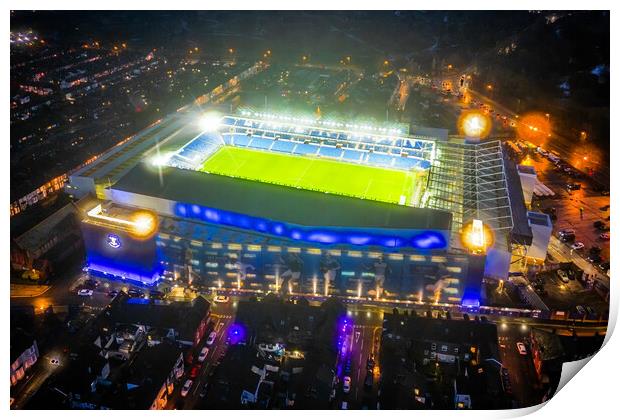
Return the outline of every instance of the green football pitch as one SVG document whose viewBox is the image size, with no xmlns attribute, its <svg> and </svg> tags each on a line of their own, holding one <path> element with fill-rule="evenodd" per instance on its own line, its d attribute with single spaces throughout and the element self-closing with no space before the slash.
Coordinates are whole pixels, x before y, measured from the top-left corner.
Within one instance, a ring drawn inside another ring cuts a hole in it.
<svg viewBox="0 0 620 420">
<path fill-rule="evenodd" d="M 392 203 L 398 203 L 405 199 L 407 204 L 416 204 L 418 198 L 421 194 L 421 186 L 416 172 L 407 172 L 347 163 L 323 158 L 316 158 L 274 153 L 230 146 L 223 146 L 204 163 L 202 170 L 206 172 L 251 180 L 356 197 Z"/>
</svg>

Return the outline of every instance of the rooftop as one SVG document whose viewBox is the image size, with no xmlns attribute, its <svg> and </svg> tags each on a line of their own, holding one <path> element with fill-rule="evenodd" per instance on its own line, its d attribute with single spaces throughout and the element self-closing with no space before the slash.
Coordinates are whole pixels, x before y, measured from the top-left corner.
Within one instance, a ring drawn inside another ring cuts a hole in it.
<svg viewBox="0 0 620 420">
<path fill-rule="evenodd" d="M 126 192 L 161 198 L 181 203 L 195 204 L 212 208 L 307 226 L 339 226 L 402 229 L 432 229 L 447 230 L 451 228 L 452 217 L 450 213 L 439 210 L 417 208 L 293 188 L 169 167 L 162 168 L 163 182 L 161 183 L 156 169 L 144 163 L 135 167 L 112 187 L 113 193 Z M 321 210 L 317 212 L 319 203 Z"/>
</svg>

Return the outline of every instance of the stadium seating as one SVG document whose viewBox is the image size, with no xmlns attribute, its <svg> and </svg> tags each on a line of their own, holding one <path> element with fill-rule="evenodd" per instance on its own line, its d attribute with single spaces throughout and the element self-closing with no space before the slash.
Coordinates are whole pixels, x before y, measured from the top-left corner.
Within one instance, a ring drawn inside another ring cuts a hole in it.
<svg viewBox="0 0 620 420">
<path fill-rule="evenodd" d="M 368 156 L 366 160 L 367 163 L 376 166 L 380 166 L 391 167 L 392 165 L 392 160 L 395 159 L 391 156 L 386 154 L 375 153 L 371 153 L 373 154 L 368 154 Z"/>
<path fill-rule="evenodd" d="M 331 157 L 332 158 L 339 158 L 342 154 L 342 150 L 334 147 L 326 146 L 322 146 L 319 150 L 319 156 Z"/>
<path fill-rule="evenodd" d="M 288 153 L 292 153 L 292 152 L 295 147 L 296 143 L 284 140 L 279 140 L 274 143 L 271 150 L 274 151 Z"/>
<path fill-rule="evenodd" d="M 363 153 L 359 151 L 350 149 L 344 149 L 344 152 L 342 158 L 344 160 L 355 162 L 359 162 L 362 157 Z"/>
<path fill-rule="evenodd" d="M 253 148 L 267 150 L 269 150 L 272 145 L 274 141 L 273 139 L 268 139 L 260 137 L 253 136 L 250 141 L 248 145 L 248 147 Z"/>
<path fill-rule="evenodd" d="M 224 137 L 228 140 L 227 143 L 228 144 L 240 147 L 246 147 L 250 141 L 251 137 L 246 135 L 233 135 Z"/>
<path fill-rule="evenodd" d="M 238 147 L 245 147 L 276 152 L 303 155 L 313 155 L 346 161 L 401 170 L 426 169 L 430 168 L 429 153 L 433 147 L 433 143 L 420 139 L 412 139 L 387 135 L 353 134 L 327 128 L 311 128 L 298 126 L 293 123 L 260 121 L 238 117 L 224 117 L 222 121 L 233 132 L 224 134 L 226 144 Z M 205 156 L 217 149 L 218 143 L 211 145 L 207 140 L 185 148 L 179 155 L 180 162 L 175 161 L 178 165 L 189 164 L 198 156 Z M 252 130 L 252 136 L 247 135 L 247 130 Z M 404 151 L 408 156 L 400 156 Z"/>
<path fill-rule="evenodd" d="M 319 147 L 317 145 L 309 144 L 298 144 L 294 151 L 294 153 L 304 155 L 312 154 L 316 154 L 317 151 Z"/>
</svg>

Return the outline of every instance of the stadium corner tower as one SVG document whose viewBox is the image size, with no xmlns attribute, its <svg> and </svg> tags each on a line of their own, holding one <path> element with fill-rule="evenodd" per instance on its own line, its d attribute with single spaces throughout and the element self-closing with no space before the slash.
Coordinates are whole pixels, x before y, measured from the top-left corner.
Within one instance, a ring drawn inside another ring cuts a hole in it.
<svg viewBox="0 0 620 420">
<path fill-rule="evenodd" d="M 93 275 L 112 277 L 145 285 L 167 282 L 216 289 L 235 289 L 296 294 L 335 295 L 361 299 L 384 298 L 421 302 L 478 304 L 483 271 L 477 261 L 470 270 L 471 257 L 459 247 L 454 234 L 463 222 L 463 212 L 438 205 L 442 191 L 433 192 L 433 170 L 438 167 L 438 139 L 427 136 L 410 136 L 401 129 L 363 126 L 244 112 L 236 116 L 203 116 L 200 122 L 188 113 L 176 113 L 123 142 L 72 174 L 68 188 L 84 209 L 83 230 L 87 252 L 87 267 Z"/>
</svg>

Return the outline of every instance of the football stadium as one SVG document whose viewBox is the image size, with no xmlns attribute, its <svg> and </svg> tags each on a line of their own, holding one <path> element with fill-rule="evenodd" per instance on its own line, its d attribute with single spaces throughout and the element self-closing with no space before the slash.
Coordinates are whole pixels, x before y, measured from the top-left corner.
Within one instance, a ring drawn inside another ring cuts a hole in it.
<svg viewBox="0 0 620 420">
<path fill-rule="evenodd" d="M 87 268 L 94 274 L 149 285 L 160 282 L 181 283 L 219 289 L 300 294 L 351 296 L 360 299 L 383 298 L 478 305 L 482 276 L 507 270 L 511 260 L 507 245 L 518 232 L 512 205 L 499 142 L 472 142 L 447 138 L 432 131 L 416 135 L 403 126 L 380 126 L 247 112 L 236 115 L 201 114 L 200 119 L 188 113 L 168 117 L 70 176 L 70 191 L 84 202 L 83 230 L 87 251 Z M 484 223 L 494 244 L 486 259 L 473 256 L 460 236 L 461 228 L 474 218 Z"/>
</svg>

